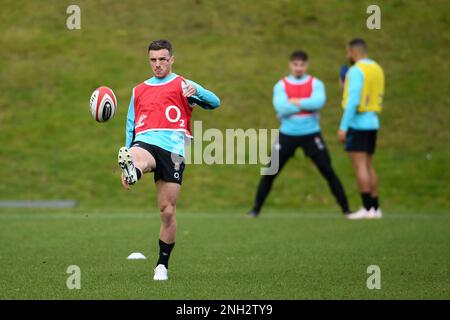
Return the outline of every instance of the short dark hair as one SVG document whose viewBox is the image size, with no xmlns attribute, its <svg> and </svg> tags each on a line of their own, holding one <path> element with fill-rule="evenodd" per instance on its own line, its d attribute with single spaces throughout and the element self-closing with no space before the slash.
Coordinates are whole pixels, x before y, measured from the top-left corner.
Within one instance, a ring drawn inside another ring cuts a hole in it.
<svg viewBox="0 0 450 320">
<path fill-rule="evenodd" d="M 365 41 L 361 38 L 353 38 L 348 44 L 349 47 L 354 49 L 358 49 L 362 52 L 367 52 L 367 45 Z"/>
<path fill-rule="evenodd" d="M 309 61 L 308 60 L 308 56 L 306 52 L 300 50 L 296 50 L 298 51 L 295 51 L 291 54 L 290 59 L 292 61 L 297 60 L 301 60 L 305 62 Z"/>
<path fill-rule="evenodd" d="M 167 49 L 169 52 L 170 56 L 172 56 L 172 47 L 171 43 L 167 40 L 156 40 L 152 42 L 151 42 L 149 46 L 148 47 L 148 51 L 153 50 L 157 51 L 158 50 Z"/>
</svg>

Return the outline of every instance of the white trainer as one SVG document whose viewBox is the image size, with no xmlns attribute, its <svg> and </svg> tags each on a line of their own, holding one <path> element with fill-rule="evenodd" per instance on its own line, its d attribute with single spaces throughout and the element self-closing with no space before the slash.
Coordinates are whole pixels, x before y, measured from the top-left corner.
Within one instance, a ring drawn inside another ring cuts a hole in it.
<svg viewBox="0 0 450 320">
<path fill-rule="evenodd" d="M 118 163 L 123 172 L 123 176 L 128 184 L 131 185 L 137 182 L 137 174 L 135 166 L 134 166 L 131 154 L 128 148 L 124 147 L 121 147 L 118 153 Z"/>
<path fill-rule="evenodd" d="M 154 275 L 153 280 L 161 281 L 164 280 L 168 280 L 168 271 L 166 267 L 162 264 L 159 264 L 154 270 Z"/>
<path fill-rule="evenodd" d="M 352 220 L 356 220 L 365 219 L 367 218 L 369 214 L 369 210 L 368 210 L 363 207 L 357 211 L 353 213 L 349 214 L 346 215 L 346 218 Z"/>
<path fill-rule="evenodd" d="M 370 219 L 381 219 L 383 215 L 381 210 L 380 208 L 376 209 L 375 208 L 371 208 L 368 213 L 367 217 L 365 218 Z"/>
</svg>

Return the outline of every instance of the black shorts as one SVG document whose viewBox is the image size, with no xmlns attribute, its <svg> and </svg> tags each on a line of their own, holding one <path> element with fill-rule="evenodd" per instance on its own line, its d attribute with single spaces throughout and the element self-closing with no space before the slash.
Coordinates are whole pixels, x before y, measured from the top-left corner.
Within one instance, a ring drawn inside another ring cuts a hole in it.
<svg viewBox="0 0 450 320">
<path fill-rule="evenodd" d="M 301 147 L 306 157 L 311 157 L 318 153 L 322 152 L 327 151 L 326 145 L 320 132 L 307 135 L 299 136 L 294 136 L 286 135 L 280 132 L 279 136 L 279 140 L 278 144 L 280 149 L 279 150 L 280 154 L 290 157 L 295 153 L 296 148 Z"/>
<path fill-rule="evenodd" d="M 377 136 L 377 130 L 357 130 L 350 128 L 347 132 L 346 140 L 345 145 L 345 151 L 350 152 L 363 152 L 367 153 L 371 155 L 375 153 L 376 144 Z"/>
<path fill-rule="evenodd" d="M 132 145 L 132 147 L 139 147 L 144 149 L 150 153 L 154 158 L 156 162 L 156 168 L 153 170 L 154 174 L 154 181 L 162 180 L 168 182 L 173 182 L 182 185 L 182 179 L 185 166 L 184 159 L 182 156 L 172 153 L 155 145 L 149 144 L 139 141 L 135 141 Z"/>
</svg>

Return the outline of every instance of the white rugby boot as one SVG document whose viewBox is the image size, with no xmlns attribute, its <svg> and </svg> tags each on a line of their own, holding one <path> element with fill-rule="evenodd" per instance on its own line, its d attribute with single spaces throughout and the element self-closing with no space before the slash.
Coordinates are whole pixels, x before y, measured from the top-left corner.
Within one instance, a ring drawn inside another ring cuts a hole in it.
<svg viewBox="0 0 450 320">
<path fill-rule="evenodd" d="M 131 154 L 128 148 L 124 147 L 121 147 L 118 153 L 118 163 L 123 172 L 123 176 L 128 184 L 128 185 L 132 185 L 137 182 L 137 174 L 135 166 L 134 166 Z"/>
<path fill-rule="evenodd" d="M 383 215 L 381 210 L 380 208 L 376 209 L 375 208 L 371 208 L 368 212 L 367 219 L 381 219 Z"/>
<path fill-rule="evenodd" d="M 153 280 L 160 281 L 168 280 L 168 271 L 166 267 L 163 264 L 159 264 L 154 270 L 154 275 Z"/>
<path fill-rule="evenodd" d="M 369 210 L 365 209 L 364 206 L 357 211 L 353 213 L 347 214 L 346 217 L 347 219 L 352 220 L 356 220 L 365 219 L 367 218 L 369 214 Z"/>
</svg>

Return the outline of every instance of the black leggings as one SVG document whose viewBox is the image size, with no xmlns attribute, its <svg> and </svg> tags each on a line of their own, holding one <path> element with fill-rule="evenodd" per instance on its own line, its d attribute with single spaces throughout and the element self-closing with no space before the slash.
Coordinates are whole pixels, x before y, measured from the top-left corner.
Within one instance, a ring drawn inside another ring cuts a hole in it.
<svg viewBox="0 0 450 320">
<path fill-rule="evenodd" d="M 307 139 L 297 139 L 280 135 L 280 140 L 281 148 L 279 154 L 279 168 L 277 173 L 273 175 L 266 175 L 262 176 L 258 187 L 253 211 L 259 213 L 260 210 L 271 189 L 273 182 L 289 159 L 293 156 L 297 147 L 302 147 L 307 155 L 311 159 L 327 182 L 330 190 L 341 208 L 343 213 L 347 213 L 350 211 L 346 195 L 343 186 L 334 171 L 331 163 L 331 159 L 320 134 L 310 137 L 316 142 L 313 144 L 309 143 L 311 139 L 308 137 L 304 137 Z M 314 149 L 316 145 L 320 146 L 315 151 Z M 319 138 L 319 144 L 316 143 Z"/>
</svg>

